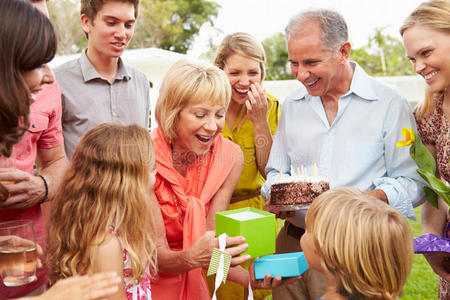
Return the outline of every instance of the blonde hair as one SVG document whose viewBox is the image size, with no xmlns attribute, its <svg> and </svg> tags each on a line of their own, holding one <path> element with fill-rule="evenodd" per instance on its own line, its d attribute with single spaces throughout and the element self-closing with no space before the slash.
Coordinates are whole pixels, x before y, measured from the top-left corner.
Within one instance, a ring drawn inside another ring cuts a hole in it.
<svg viewBox="0 0 450 300">
<path fill-rule="evenodd" d="M 155 110 L 155 118 L 160 129 L 168 142 L 171 143 L 177 136 L 178 116 L 181 110 L 189 103 L 196 104 L 201 103 L 205 103 L 222 106 L 227 108 L 231 97 L 231 88 L 228 79 L 223 71 L 209 63 L 194 62 L 182 59 L 174 63 L 169 69 L 165 75 L 162 82 Z"/>
<path fill-rule="evenodd" d="M 119 234 L 124 247 L 131 258 L 133 279 L 138 281 L 148 266 L 151 274 L 156 274 L 156 235 L 148 197 L 149 174 L 155 163 L 152 140 L 148 131 L 137 125 L 124 125 L 116 123 L 104 123 L 90 130 L 81 140 L 75 151 L 71 165 L 64 175 L 62 182 L 56 193 L 53 205 L 47 243 L 47 262 L 49 267 L 51 281 L 55 282 L 58 279 L 86 273 L 93 264 L 92 251 L 104 241 L 108 227 L 112 225 Z"/>
<path fill-rule="evenodd" d="M 339 188 L 327 192 L 316 198 L 308 211 L 306 218 L 306 228 L 313 238 L 315 247 L 323 261 L 323 266 L 335 276 L 339 284 L 339 288 L 337 292 L 352 299 L 397 299 L 412 267 L 413 253 L 413 243 L 410 228 L 405 218 L 397 211 L 385 203 L 373 197 L 364 194 L 353 188 Z"/>
<path fill-rule="evenodd" d="M 420 121 L 424 118 L 429 115 L 434 111 L 435 107 L 435 99 L 434 101 L 435 95 L 429 90 L 428 86 L 425 86 L 425 96 L 423 101 L 417 105 L 417 107 L 415 111 L 415 117 L 416 121 Z M 435 93 L 438 94 L 440 93 Z"/>
<path fill-rule="evenodd" d="M 247 33 L 241 32 L 237 32 L 232 34 L 227 35 L 223 40 L 220 45 L 214 61 L 214 64 L 221 69 L 224 70 L 227 58 L 232 55 L 237 54 L 256 60 L 259 64 L 261 72 L 261 81 L 263 81 L 265 74 L 265 68 L 266 58 L 264 49 L 262 46 L 254 37 Z"/>
<path fill-rule="evenodd" d="M 254 37 L 247 33 L 243 32 L 237 32 L 228 35 L 224 38 L 219 47 L 214 62 L 215 65 L 221 69 L 224 70 L 226 64 L 226 60 L 232 55 L 237 54 L 254 60 L 259 63 L 261 74 L 261 83 L 265 77 L 265 71 L 266 55 L 263 46 Z M 246 114 L 246 106 L 241 104 L 241 110 L 238 115 L 238 129 L 243 124 L 248 117 Z M 273 103 L 268 96 L 268 109 L 270 109 Z"/>
<path fill-rule="evenodd" d="M 440 31 L 447 34 L 450 34 L 450 1 L 446 0 L 431 0 L 420 4 L 405 20 L 399 30 L 402 37 L 406 30 L 416 25 L 421 25 L 426 26 L 432 29 Z M 424 101 L 418 105 L 416 112 L 416 119 L 420 120 L 433 112 L 435 105 L 434 98 L 443 92 L 432 94 L 427 87 L 426 89 Z"/>
</svg>

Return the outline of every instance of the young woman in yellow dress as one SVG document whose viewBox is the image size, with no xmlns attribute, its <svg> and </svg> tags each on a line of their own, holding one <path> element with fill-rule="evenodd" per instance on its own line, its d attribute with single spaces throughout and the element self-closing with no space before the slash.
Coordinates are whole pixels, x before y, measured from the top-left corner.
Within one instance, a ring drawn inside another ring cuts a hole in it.
<svg viewBox="0 0 450 300">
<path fill-rule="evenodd" d="M 248 207 L 263 209 L 265 205 L 263 198 L 260 194 L 260 189 L 266 179 L 264 170 L 267 162 L 272 144 L 272 137 L 275 133 L 280 115 L 280 108 L 278 100 L 263 89 L 261 85 L 265 75 L 265 53 L 261 44 L 253 37 L 246 33 L 238 32 L 226 36 L 219 47 L 214 63 L 225 72 L 228 77 L 232 90 L 231 100 L 226 113 L 226 123 L 222 131 L 222 135 L 240 146 L 244 154 L 244 163 L 241 175 L 230 202 L 229 209 Z M 239 285 L 227 282 L 217 293 L 219 299 L 243 299 L 244 288 Z M 255 299 L 262 299 L 272 292 L 264 290 L 256 290 L 254 294 Z M 253 261 L 242 265 L 247 269 Z M 210 288 L 214 286 L 210 278 Z"/>
</svg>

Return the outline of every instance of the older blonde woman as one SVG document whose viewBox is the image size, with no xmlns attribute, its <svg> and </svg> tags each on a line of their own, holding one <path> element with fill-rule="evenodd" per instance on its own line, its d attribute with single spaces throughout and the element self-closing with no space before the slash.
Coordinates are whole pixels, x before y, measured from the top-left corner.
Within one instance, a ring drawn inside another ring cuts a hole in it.
<svg viewBox="0 0 450 300">
<path fill-rule="evenodd" d="M 226 209 L 241 172 L 243 161 L 242 153 L 238 146 L 219 135 L 225 123 L 225 115 L 230 99 L 230 88 L 225 74 L 215 66 L 181 60 L 172 65 L 164 78 L 156 107 L 155 114 L 158 126 L 152 134 L 155 149 L 156 167 L 157 172 L 153 198 L 156 202 L 157 218 L 156 223 L 161 225 L 158 229 L 159 233 L 158 248 L 159 271 L 158 279 L 152 282 L 152 296 L 156 299 L 211 299 L 203 270 L 208 267 L 211 256 L 212 248 L 218 248 L 218 240 L 214 237 L 215 221 L 215 213 Z M 240 254 L 248 248 L 243 237 L 227 238 L 227 244 L 241 244 L 227 250 L 232 256 Z M 248 285 L 248 272 L 240 268 L 230 270 L 229 279 Z M 249 255 L 233 258 L 232 264 L 236 265 L 249 259 Z"/>
</svg>

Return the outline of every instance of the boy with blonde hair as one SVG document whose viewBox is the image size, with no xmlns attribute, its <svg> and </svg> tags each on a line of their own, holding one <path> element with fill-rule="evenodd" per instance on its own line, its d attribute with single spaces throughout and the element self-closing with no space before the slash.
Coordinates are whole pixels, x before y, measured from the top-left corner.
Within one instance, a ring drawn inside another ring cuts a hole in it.
<svg viewBox="0 0 450 300">
<path fill-rule="evenodd" d="M 403 287 L 411 270 L 413 257 L 413 241 L 409 226 L 405 218 L 397 211 L 387 204 L 357 190 L 353 188 L 340 188 L 324 193 L 315 199 L 306 216 L 306 231 L 300 241 L 305 256 L 310 267 L 324 274 L 327 279 L 327 292 L 320 298 L 327 299 L 397 299 L 401 293 Z"/>
</svg>

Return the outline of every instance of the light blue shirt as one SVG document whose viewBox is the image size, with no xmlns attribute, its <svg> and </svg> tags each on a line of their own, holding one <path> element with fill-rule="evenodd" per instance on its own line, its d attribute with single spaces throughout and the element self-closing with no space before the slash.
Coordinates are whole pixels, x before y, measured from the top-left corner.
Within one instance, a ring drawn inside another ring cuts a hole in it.
<svg viewBox="0 0 450 300">
<path fill-rule="evenodd" d="M 282 112 L 266 168 L 267 180 L 260 191 L 266 199 L 270 194 L 270 185 L 280 177 L 280 168 L 283 176 L 290 176 L 291 165 L 295 171 L 300 165 L 307 166 L 317 165 L 320 176 L 327 178 L 330 182 L 330 188 L 348 186 L 357 188 L 363 191 L 381 189 L 386 193 L 389 204 L 408 218 L 415 219 L 413 208 L 423 202 L 423 182 L 416 171 L 417 167 L 409 154 L 409 147 L 397 148 L 396 142 L 404 139 L 401 133 L 403 126 L 416 130 L 416 126 L 412 111 L 406 99 L 395 89 L 370 77 L 355 62 L 349 62 L 354 69 L 354 73 L 349 91 L 339 99 L 337 116 L 330 127 L 320 97 L 309 95 L 303 86 L 287 97 L 282 108 Z M 299 211 L 290 221 L 297 226 L 305 228 L 304 219 L 306 211 Z"/>
</svg>

